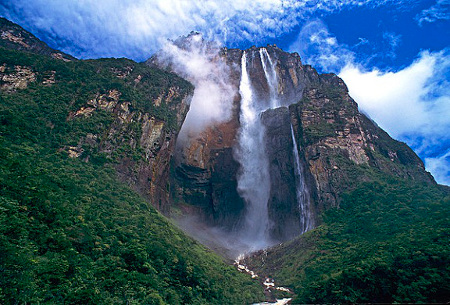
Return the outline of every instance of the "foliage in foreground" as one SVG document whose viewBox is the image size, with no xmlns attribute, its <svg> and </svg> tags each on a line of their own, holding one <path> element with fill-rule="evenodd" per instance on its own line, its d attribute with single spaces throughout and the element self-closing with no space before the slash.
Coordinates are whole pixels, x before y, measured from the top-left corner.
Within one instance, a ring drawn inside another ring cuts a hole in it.
<svg viewBox="0 0 450 305">
<path fill-rule="evenodd" d="M 114 173 L 111 169 L 67 159 L 58 155 L 39 155 L 35 148 L 7 144 L 3 141 L 1 147 L 1 158 L 0 237 L 0 264 L 2 271 L 0 282 L 0 300 L 4 303 L 25 302 L 119 304 L 130 302 L 153 304 L 242 303 L 256 295 L 259 287 L 247 277 L 238 273 L 219 259 L 176 229 L 141 198 L 114 179 Z"/>
</svg>

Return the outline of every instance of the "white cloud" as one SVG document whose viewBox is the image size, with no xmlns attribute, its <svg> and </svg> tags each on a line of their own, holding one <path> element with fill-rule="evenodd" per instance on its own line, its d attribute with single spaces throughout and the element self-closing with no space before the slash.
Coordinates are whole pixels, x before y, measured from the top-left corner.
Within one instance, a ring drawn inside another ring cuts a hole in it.
<svg viewBox="0 0 450 305">
<path fill-rule="evenodd" d="M 401 35 L 396 34 L 393 32 L 384 32 L 383 34 L 383 38 L 386 43 L 387 43 L 389 47 L 386 49 L 389 50 L 386 55 L 389 57 L 395 58 L 396 56 L 396 50 L 400 44 L 401 42 Z"/>
<path fill-rule="evenodd" d="M 336 38 L 329 31 L 325 24 L 320 20 L 314 20 L 305 24 L 301 29 L 295 41 L 290 45 L 289 50 L 291 52 L 298 52 L 303 60 L 316 68 L 329 72 L 337 72 L 349 62 L 354 61 L 354 53 L 347 47 L 338 43 Z"/>
<path fill-rule="evenodd" d="M 192 34 L 185 38 L 183 44 L 168 42 L 164 44 L 162 51 L 158 53 L 157 59 L 160 64 L 168 66 L 179 75 L 190 81 L 195 87 L 194 93 L 191 102 L 190 108 L 179 135 L 179 141 L 183 141 L 195 137 L 208 126 L 211 124 L 225 122 L 230 119 L 234 97 L 237 91 L 231 84 L 229 67 L 219 54 L 219 46 L 213 43 L 206 43 L 201 34 Z"/>
<path fill-rule="evenodd" d="M 428 170 L 432 173 L 436 180 L 438 182 L 441 184 L 450 185 L 450 151 L 439 157 L 431 158 L 425 158 L 425 165 Z"/>
<path fill-rule="evenodd" d="M 450 0 L 437 0 L 435 4 L 429 8 L 424 10 L 419 14 L 415 17 L 415 18 L 419 24 L 420 25 L 424 25 L 422 24 L 426 22 L 430 23 L 434 22 L 438 20 L 450 20 Z"/>
<path fill-rule="evenodd" d="M 436 157 L 429 157 L 425 159 L 429 170 L 434 174 L 438 182 L 447 184 L 450 178 L 448 174 L 449 157 L 442 157 L 450 154 L 450 88 L 449 84 L 450 70 L 450 54 L 445 51 L 436 53 L 422 52 L 417 60 L 402 70 L 395 72 L 383 72 L 376 69 L 365 71 L 359 66 L 349 63 L 342 69 L 339 75 L 347 84 L 350 94 L 357 102 L 361 110 L 366 113 L 393 137 L 404 141 L 413 147 L 417 153 L 425 157 L 435 155 L 437 150 L 442 152 Z"/>
<path fill-rule="evenodd" d="M 305 23 L 302 27 L 295 41 L 292 42 L 288 49 L 291 52 L 298 52 L 303 60 L 305 62 L 324 72 L 332 72 L 337 73 L 346 65 L 355 61 L 357 57 L 359 47 L 364 46 L 370 46 L 371 42 L 365 38 L 359 38 L 359 42 L 353 45 L 348 45 L 339 43 L 336 37 L 329 30 L 325 23 L 321 19 L 316 19 Z M 372 60 L 389 57 L 390 58 L 395 58 L 397 49 L 402 44 L 402 35 L 387 31 L 382 33 L 383 51 L 376 51 L 373 48 L 372 56 L 367 56 L 360 64 L 367 66 Z"/>
<path fill-rule="evenodd" d="M 32 0 L 5 0 L 0 6 L 0 14 L 18 22 L 47 41 L 52 41 L 53 46 L 80 57 L 126 56 L 136 59 L 146 59 L 152 53 L 158 50 L 167 38 L 173 39 L 194 30 L 202 32 L 206 38 L 220 41 L 229 45 L 235 43 L 252 41 L 255 45 L 291 30 L 306 18 L 317 12 L 328 13 L 344 8 L 363 5 L 371 7 L 405 2 L 405 0 L 330 0 L 326 1 L 308 0 L 301 1 L 291 0 L 255 0 L 251 1 L 231 0 L 224 2 L 220 0 L 200 1 L 166 0 L 86 0 L 82 1 Z"/>
</svg>

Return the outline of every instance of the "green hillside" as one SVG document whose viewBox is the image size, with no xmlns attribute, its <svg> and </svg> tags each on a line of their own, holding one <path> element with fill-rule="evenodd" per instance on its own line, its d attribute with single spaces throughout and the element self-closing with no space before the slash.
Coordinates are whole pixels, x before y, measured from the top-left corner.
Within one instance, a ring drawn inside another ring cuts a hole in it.
<svg viewBox="0 0 450 305">
<path fill-rule="evenodd" d="M 108 155 L 84 144 L 80 158 L 70 158 L 67 147 L 79 145 L 80 139 L 90 134 L 103 135 L 115 119 L 113 113 L 98 109 L 94 115 L 72 119 L 69 114 L 79 109 L 97 94 L 114 89 L 121 91 L 121 99 L 129 101 L 132 107 L 167 122 L 167 128 L 176 128 L 176 117 L 163 102 L 159 107 L 151 101 L 173 84 L 188 93 L 192 88 L 190 84 L 171 74 L 123 59 L 66 62 L 42 56 L 1 48 L 0 53 L 0 65 L 5 73 L 17 71 L 16 66 L 26 67 L 35 73 L 35 79 L 22 88 L 0 91 L 0 304 L 245 304 L 263 298 L 259 284 L 227 265 L 218 257 L 183 234 L 154 209 L 148 201 L 117 180 L 114 166 L 118 159 L 131 151 L 125 144 Z M 111 70 L 133 65 L 133 73 L 144 75 L 147 80 L 137 85 L 127 78 L 118 78 Z M 45 82 L 55 70 L 53 82 Z M 134 154 L 135 159 L 144 158 L 139 151 Z"/>
<path fill-rule="evenodd" d="M 294 303 L 443 303 L 449 302 L 450 290 L 450 199 L 448 187 L 433 187 L 387 178 L 377 180 L 375 175 L 374 182 L 360 183 L 354 191 L 345 194 L 340 208 L 331 209 L 323 215 L 323 225 L 290 242 L 271 249 L 265 253 L 259 253 L 248 259 L 248 265 L 257 272 L 274 278 L 279 285 L 292 288 L 296 295 Z"/>
</svg>

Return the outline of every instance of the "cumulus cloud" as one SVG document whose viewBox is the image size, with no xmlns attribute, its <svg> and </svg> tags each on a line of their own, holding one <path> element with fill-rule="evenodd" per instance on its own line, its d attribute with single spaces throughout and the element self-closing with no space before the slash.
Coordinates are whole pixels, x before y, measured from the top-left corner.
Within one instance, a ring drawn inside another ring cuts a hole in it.
<svg viewBox="0 0 450 305">
<path fill-rule="evenodd" d="M 124 56 L 139 60 L 145 59 L 158 50 L 166 39 L 173 39 L 194 30 L 204 33 L 206 38 L 221 41 L 229 46 L 245 42 L 260 44 L 289 31 L 298 25 L 306 18 L 317 12 L 330 13 L 347 7 L 364 6 L 372 7 L 381 5 L 401 3 L 406 0 L 331 0 L 326 1 L 308 0 L 301 1 L 291 0 L 257 0 L 246 2 L 239 0 L 231 0 L 225 3 L 219 0 L 201 1 L 165 0 L 89 0 L 80 1 L 33 0 L 4 0 L 0 5 L 0 14 L 21 24 L 44 40 L 50 42 L 52 46 L 82 58 L 89 58 L 113 56 L 117 57 Z"/>
<path fill-rule="evenodd" d="M 448 184 L 450 179 L 449 170 L 450 136 L 450 55 L 448 49 L 437 53 L 422 52 L 417 60 L 404 69 L 394 72 L 385 72 L 375 69 L 368 71 L 352 63 L 348 63 L 341 71 L 339 75 L 347 84 L 350 94 L 357 102 L 361 110 L 366 113 L 395 138 L 405 141 L 414 148 L 416 152 L 424 158 L 428 170 L 432 172 L 438 182 Z"/>
</svg>

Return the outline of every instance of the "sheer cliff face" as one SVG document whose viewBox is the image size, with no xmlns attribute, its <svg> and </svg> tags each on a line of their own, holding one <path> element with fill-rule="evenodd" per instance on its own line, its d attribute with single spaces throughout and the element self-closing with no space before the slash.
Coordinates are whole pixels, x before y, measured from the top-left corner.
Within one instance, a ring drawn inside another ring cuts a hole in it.
<svg viewBox="0 0 450 305">
<path fill-rule="evenodd" d="M 302 99 L 297 103 L 290 106 L 290 110 L 295 128 L 299 132 L 303 155 L 308 167 L 308 171 L 314 178 L 313 186 L 317 195 L 317 202 L 320 210 L 339 204 L 340 196 L 344 191 L 351 190 L 355 180 L 362 181 L 370 181 L 372 175 L 380 173 L 403 179 L 409 179 L 431 184 L 435 183 L 431 175 L 425 170 L 422 162 L 412 150 L 405 144 L 394 140 L 364 115 L 358 111 L 357 105 L 349 95 L 345 84 L 337 76 L 329 74 L 319 75 L 316 83 L 311 88 L 305 88 Z"/>
<path fill-rule="evenodd" d="M 264 145 L 260 146 L 268 163 L 270 185 L 268 203 L 268 238 L 272 241 L 286 240 L 301 233 L 302 211 L 298 201 L 296 179 L 298 180 L 293 151 L 295 142 L 298 150 L 301 173 L 301 178 L 307 191 L 302 200 L 308 200 L 310 204 L 309 211 L 312 223 L 318 223 L 317 214 L 330 207 L 339 205 L 340 195 L 351 188 L 353 179 L 370 180 L 373 173 L 380 172 L 391 176 L 417 180 L 427 183 L 434 183 L 433 179 L 424 169 L 422 162 L 408 146 L 392 139 L 365 116 L 358 111 L 357 105 L 351 98 L 343 81 L 334 75 L 328 74 L 319 75 L 312 67 L 302 64 L 298 55 L 286 53 L 274 46 L 263 48 L 251 48 L 245 51 L 224 49 L 219 53 L 231 68 L 231 81 L 235 91 L 232 117 L 229 121 L 211 126 L 178 149 L 178 159 L 174 164 L 173 193 L 176 199 L 196 207 L 207 223 L 235 230 L 242 226 L 248 213 L 248 205 L 239 186 L 239 180 L 243 170 L 242 162 L 238 154 L 242 152 L 240 140 L 243 127 L 243 94 L 239 85 L 242 80 L 242 57 L 246 56 L 246 68 L 252 91 L 253 110 L 259 116 L 262 124 Z"/>
<path fill-rule="evenodd" d="M 300 234 L 299 218 L 300 214 L 296 197 L 296 192 L 292 141 L 289 122 L 290 114 L 287 108 L 283 107 L 278 110 L 265 111 L 282 105 L 286 106 L 300 99 L 304 89 L 311 81 L 305 72 L 298 55 L 286 53 L 275 47 L 254 48 L 245 51 L 247 60 L 246 68 L 252 88 L 253 110 L 260 118 L 265 130 L 261 135 L 263 143 L 259 149 L 265 151 L 269 171 L 269 186 L 254 186 L 268 188 L 269 198 L 267 203 L 268 209 L 269 237 L 274 240 L 284 240 Z M 198 136 L 191 138 L 178 147 L 172 186 L 176 198 L 198 208 L 206 221 L 210 224 L 219 226 L 228 230 L 239 230 L 244 225 L 249 203 L 245 198 L 243 187 L 238 185 L 240 176 L 245 169 L 239 156 L 240 137 L 242 133 L 242 98 L 239 92 L 242 72 L 241 61 L 244 51 L 232 49 L 221 49 L 220 56 L 230 67 L 230 80 L 235 91 L 235 95 L 231 119 L 224 123 L 211 126 Z M 255 176 L 261 175 L 261 172 L 255 172 Z M 271 72 L 269 65 L 273 68 Z"/>
<path fill-rule="evenodd" d="M 263 143 L 259 149 L 265 150 L 269 171 L 269 186 L 254 186 L 268 188 L 269 196 L 268 202 L 269 232 L 270 240 L 285 240 L 301 233 L 299 222 L 300 216 L 296 194 L 293 149 L 289 119 L 291 115 L 286 107 L 274 109 L 281 106 L 286 106 L 300 99 L 303 91 L 312 81 L 306 73 L 298 55 L 286 53 L 275 47 L 264 48 L 252 48 L 245 51 L 248 62 L 246 66 L 251 85 L 253 105 L 252 111 L 261 118 L 262 125 L 265 131 L 261 135 Z M 207 223 L 231 230 L 238 230 L 244 225 L 248 207 L 242 189 L 239 185 L 239 177 L 244 167 L 239 157 L 240 136 L 242 132 L 242 97 L 239 93 L 242 70 L 241 61 L 244 51 L 231 49 L 222 49 L 220 55 L 230 68 L 230 79 L 235 91 L 232 115 L 229 121 L 209 127 L 201 134 L 178 146 L 173 182 L 175 197 L 199 209 Z M 261 172 L 254 172 L 255 176 L 261 175 Z M 270 65 L 274 68 L 270 71 Z"/>
</svg>

